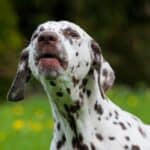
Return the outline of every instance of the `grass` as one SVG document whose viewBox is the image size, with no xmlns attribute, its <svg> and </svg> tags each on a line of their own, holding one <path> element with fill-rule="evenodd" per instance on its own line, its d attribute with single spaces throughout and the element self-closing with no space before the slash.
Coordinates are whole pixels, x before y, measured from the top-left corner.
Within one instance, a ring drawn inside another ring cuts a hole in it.
<svg viewBox="0 0 150 150">
<path fill-rule="evenodd" d="M 47 98 L 43 96 L 37 96 L 39 95 L 28 98 L 29 99 L 18 103 L 11 103 L 5 104 L 0 106 L 0 117 L 1 121 L 0 126 L 0 150 L 12 150 L 10 149 L 17 150 L 43 150 L 41 149 L 48 150 L 49 148 L 50 142 L 52 137 L 53 127 L 53 122 L 49 104 Z M 144 122 L 149 123 L 150 123 L 150 116 L 149 118 L 150 110 L 149 112 L 150 106 L 150 90 L 145 88 L 142 89 L 132 90 L 128 88 L 124 87 L 118 87 L 120 88 L 115 88 L 108 93 L 110 99 L 114 100 L 114 102 L 124 109 L 135 114 L 141 118 Z"/>
<path fill-rule="evenodd" d="M 38 150 L 49 149 L 49 146 L 52 135 L 53 127 L 53 122 L 50 111 L 48 102 L 45 97 L 41 96 L 33 96 L 35 97 L 30 97 L 28 100 L 17 103 L 10 103 L 7 105 L 2 105 L 0 108 L 0 116 L 1 120 L 0 127 L 0 150 L 12 150 L 10 149 L 17 150 Z"/>
</svg>

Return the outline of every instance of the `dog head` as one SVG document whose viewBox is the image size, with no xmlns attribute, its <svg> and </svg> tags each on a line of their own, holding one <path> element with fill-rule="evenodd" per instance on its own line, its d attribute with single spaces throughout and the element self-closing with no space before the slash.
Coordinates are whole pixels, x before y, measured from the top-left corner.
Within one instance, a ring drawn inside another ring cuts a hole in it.
<svg viewBox="0 0 150 150">
<path fill-rule="evenodd" d="M 82 29 L 78 26 L 73 23 L 65 21 L 61 21 L 57 22 L 53 21 L 49 21 L 38 26 L 32 36 L 29 44 L 23 51 L 21 55 L 16 76 L 9 91 L 8 95 L 8 99 L 14 101 L 20 100 L 24 98 L 24 93 L 25 85 L 29 80 L 32 72 L 34 77 L 41 81 L 46 80 L 56 80 L 60 78 L 65 80 L 66 78 L 70 80 L 74 79 L 79 80 L 83 80 L 88 73 L 91 69 L 96 70 L 99 77 L 99 86 L 105 91 L 110 88 L 113 84 L 114 80 L 114 73 L 109 63 L 105 61 L 102 55 L 101 50 L 98 44 Z"/>
</svg>

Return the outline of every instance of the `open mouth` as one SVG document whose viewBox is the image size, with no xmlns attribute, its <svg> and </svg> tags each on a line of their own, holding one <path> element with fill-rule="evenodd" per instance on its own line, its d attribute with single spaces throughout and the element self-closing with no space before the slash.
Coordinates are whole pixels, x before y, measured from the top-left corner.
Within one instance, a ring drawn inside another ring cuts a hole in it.
<svg viewBox="0 0 150 150">
<path fill-rule="evenodd" d="M 63 69 L 61 68 L 66 69 L 67 67 L 67 62 L 61 59 L 60 58 L 60 57 L 55 54 L 47 53 L 43 53 L 45 54 L 41 54 L 37 59 L 37 62 L 38 66 L 39 66 L 48 70 L 51 69 L 49 70 L 54 70 Z"/>
</svg>

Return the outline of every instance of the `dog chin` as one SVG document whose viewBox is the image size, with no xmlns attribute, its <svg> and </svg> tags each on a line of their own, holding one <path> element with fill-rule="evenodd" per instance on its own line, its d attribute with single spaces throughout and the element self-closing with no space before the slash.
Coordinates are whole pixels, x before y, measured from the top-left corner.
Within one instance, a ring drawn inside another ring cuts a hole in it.
<svg viewBox="0 0 150 150">
<path fill-rule="evenodd" d="M 39 74 L 42 74 L 40 75 L 45 76 L 43 77 L 49 80 L 55 79 L 54 80 L 58 78 L 60 76 L 62 76 L 60 75 L 64 72 L 63 71 L 61 68 L 56 70 L 52 69 L 54 70 L 47 69 L 45 68 L 41 68 L 40 66 L 39 70 Z"/>
</svg>

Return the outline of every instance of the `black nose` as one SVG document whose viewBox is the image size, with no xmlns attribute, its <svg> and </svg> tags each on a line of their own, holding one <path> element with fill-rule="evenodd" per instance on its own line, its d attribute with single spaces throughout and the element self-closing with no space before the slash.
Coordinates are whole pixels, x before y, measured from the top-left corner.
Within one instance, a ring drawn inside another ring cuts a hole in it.
<svg viewBox="0 0 150 150">
<path fill-rule="evenodd" d="M 50 44 L 50 43 L 54 43 L 58 41 L 58 37 L 56 33 L 52 32 L 43 32 L 43 34 L 42 32 L 38 38 L 38 42 L 42 42 Z"/>
</svg>

